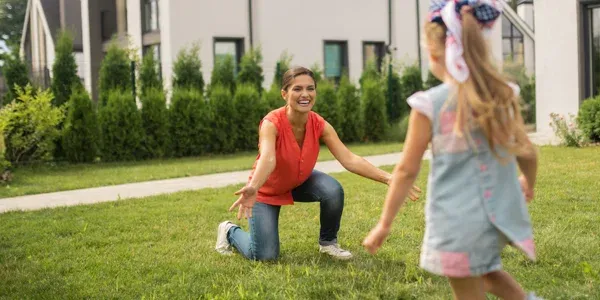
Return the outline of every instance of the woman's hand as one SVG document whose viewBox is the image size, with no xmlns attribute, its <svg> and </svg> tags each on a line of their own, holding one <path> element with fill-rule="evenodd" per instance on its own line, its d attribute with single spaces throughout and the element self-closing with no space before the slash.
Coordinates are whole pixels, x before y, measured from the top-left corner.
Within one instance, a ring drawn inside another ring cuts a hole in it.
<svg viewBox="0 0 600 300">
<path fill-rule="evenodd" d="M 240 196 L 237 201 L 233 203 L 233 204 L 229 209 L 230 212 L 234 210 L 238 205 L 239 207 L 237 216 L 238 220 L 242 218 L 243 215 L 246 219 L 252 217 L 252 209 L 256 201 L 256 197 L 257 189 L 249 185 L 248 185 L 234 193 Z"/>
<path fill-rule="evenodd" d="M 413 185 L 410 191 L 409 192 L 409 198 L 413 201 L 415 201 L 419 199 L 419 196 L 422 191 L 420 188 L 414 185 Z M 389 176 L 387 181 L 387 185 L 390 186 L 392 182 L 392 178 L 393 177 Z"/>
</svg>

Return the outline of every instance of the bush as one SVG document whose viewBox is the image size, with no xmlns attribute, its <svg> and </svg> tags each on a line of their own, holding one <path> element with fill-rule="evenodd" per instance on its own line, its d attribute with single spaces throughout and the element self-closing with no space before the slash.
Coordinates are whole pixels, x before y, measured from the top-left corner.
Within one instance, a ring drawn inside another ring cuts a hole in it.
<svg viewBox="0 0 600 300">
<path fill-rule="evenodd" d="M 143 131 L 141 115 L 131 93 L 115 90 L 108 93 L 106 105 L 99 109 L 99 120 L 101 130 L 102 146 L 102 159 L 106 161 L 122 161 L 135 160 L 144 157 L 142 145 L 144 131 Z"/>
<path fill-rule="evenodd" d="M 235 91 L 234 63 L 232 55 L 227 55 L 224 59 L 214 65 L 211 76 L 211 86 L 219 85 L 223 87 L 228 88 L 233 95 Z"/>
<path fill-rule="evenodd" d="M 174 77 L 173 75 L 173 88 L 190 89 L 194 89 L 203 92 L 205 84 L 201 69 L 202 65 L 199 56 L 199 48 L 197 45 L 193 45 L 187 52 L 184 48 L 179 52 L 173 68 Z"/>
<path fill-rule="evenodd" d="M 600 96 L 592 99 L 585 100 L 580 107 L 577 122 L 582 131 L 589 140 L 595 142 L 600 142 Z"/>
<path fill-rule="evenodd" d="M 427 77 L 427 78 L 424 84 L 424 89 L 430 89 L 439 85 L 442 84 L 442 81 L 441 81 L 436 77 L 433 75 L 431 71 L 429 71 Z"/>
<path fill-rule="evenodd" d="M 115 43 L 110 45 L 106 55 L 102 62 L 99 79 L 99 95 L 101 106 L 106 105 L 108 100 L 109 95 L 114 90 L 132 90 L 130 63 L 127 50 L 119 48 Z"/>
<path fill-rule="evenodd" d="M 273 82 L 272 84 L 277 86 L 281 89 L 282 78 L 285 73 L 290 67 L 292 56 L 287 53 L 288 52 L 283 52 L 280 57 L 276 64 L 275 69 L 275 73 L 273 78 Z"/>
<path fill-rule="evenodd" d="M 147 90 L 152 89 L 158 89 L 162 90 L 163 86 L 162 83 L 162 79 L 158 72 L 158 63 L 155 58 L 154 53 L 151 48 L 144 56 L 140 70 L 140 89 L 143 95 Z"/>
<path fill-rule="evenodd" d="M 236 120 L 236 110 L 234 100 L 228 88 L 218 85 L 212 87 L 210 102 L 212 121 L 211 151 L 215 153 L 231 153 L 235 151 L 237 138 L 237 132 L 232 129 L 232 120 Z"/>
<path fill-rule="evenodd" d="M 323 71 L 321 67 L 316 63 L 310 67 L 310 69 L 313 73 L 314 79 L 318 86 L 323 80 Z"/>
<path fill-rule="evenodd" d="M 362 112 L 361 101 L 357 89 L 350 81 L 346 75 L 341 80 L 337 93 L 337 98 L 340 105 L 341 121 L 340 128 L 337 129 L 343 141 L 348 143 L 359 142 L 363 134 Z"/>
<path fill-rule="evenodd" d="M 394 142 L 401 142 L 401 143 L 405 142 L 406 137 L 409 123 L 410 115 L 406 115 L 399 121 L 397 121 L 390 126 L 390 128 L 388 140 Z"/>
<path fill-rule="evenodd" d="M 550 125 L 553 129 L 557 137 L 561 139 L 562 144 L 569 147 L 582 147 L 585 143 L 585 138 L 580 129 L 576 125 L 575 120 L 573 115 L 569 115 L 570 119 L 568 124 L 564 117 L 555 113 L 550 114 L 551 120 L 552 118 Z"/>
<path fill-rule="evenodd" d="M 285 101 L 282 97 L 280 88 L 276 85 L 272 85 L 270 89 L 265 93 L 263 94 L 262 99 L 263 114 L 264 115 L 273 110 L 281 107 L 285 105 Z"/>
<path fill-rule="evenodd" d="M 362 89 L 362 103 L 364 103 L 364 125 L 365 131 L 364 140 L 368 142 L 376 142 L 383 141 L 386 136 L 386 130 L 388 126 L 387 121 L 387 116 L 384 92 L 379 82 L 368 78 L 363 84 Z"/>
<path fill-rule="evenodd" d="M 52 100 L 52 93 L 48 90 L 44 91 L 38 90 L 34 96 L 32 85 L 28 85 L 23 89 L 18 87 L 16 90 L 17 99 L 4 107 L 0 111 L 0 131 L 4 136 L 6 148 L 6 158 L 13 163 L 28 162 L 43 160 L 52 160 L 55 145 L 54 141 L 60 133 L 57 127 L 64 118 L 64 109 L 55 107 L 51 104 Z"/>
<path fill-rule="evenodd" d="M 53 103 L 56 107 L 66 103 L 70 100 L 72 91 L 74 85 L 82 85 L 77 74 L 77 65 L 73 53 L 73 40 L 70 34 L 66 32 L 61 32 L 58 38 L 56 49 L 56 56 L 52 70 L 53 74 L 52 83 L 52 91 L 54 95 L 54 99 Z"/>
<path fill-rule="evenodd" d="M 252 49 L 244 55 L 241 60 L 240 67 L 240 71 L 237 78 L 239 84 L 249 84 L 255 86 L 256 90 L 261 94 L 263 89 L 262 86 L 264 79 L 262 66 L 261 66 L 263 57 L 260 49 Z"/>
<path fill-rule="evenodd" d="M 64 126 L 62 141 L 65 156 L 68 161 L 74 163 L 93 162 L 98 155 L 98 151 L 100 147 L 100 132 L 99 130 L 97 116 L 89 96 L 83 88 L 79 87 L 72 92 L 68 105 L 68 111 Z"/>
<path fill-rule="evenodd" d="M 410 108 L 406 100 L 412 95 L 417 92 L 422 90 L 423 86 L 421 70 L 418 65 L 412 65 L 405 68 L 400 79 L 402 89 L 402 93 L 400 105 L 400 116 L 404 116 L 410 112 Z"/>
<path fill-rule="evenodd" d="M 320 115 L 328 122 L 338 131 L 341 123 L 340 112 L 340 107 L 337 100 L 335 87 L 331 82 L 327 80 L 323 80 L 317 87 L 317 97 L 314 109 L 315 113 L 316 112 Z"/>
<path fill-rule="evenodd" d="M 143 142 L 144 152 L 148 158 L 162 158 L 168 155 L 168 146 L 170 145 L 169 134 L 169 117 L 166 103 L 166 99 L 162 89 L 155 87 L 146 89 L 144 94 L 141 97 L 142 108 L 141 111 L 142 124 L 145 133 Z"/>
<path fill-rule="evenodd" d="M 520 87 L 521 91 L 520 90 L 520 95 L 523 102 L 523 108 L 522 112 L 523 118 L 526 124 L 536 124 L 536 85 L 535 78 L 531 78 L 525 85 Z"/>
<path fill-rule="evenodd" d="M 172 141 L 172 147 L 173 155 L 177 157 L 192 156 L 196 156 L 207 153 L 210 135 L 210 112 L 207 108 L 202 93 L 196 89 L 175 89 L 173 93 L 169 112 L 170 134 Z"/>
<path fill-rule="evenodd" d="M 16 87 L 24 88 L 26 86 L 30 83 L 28 76 L 27 68 L 24 62 L 20 59 L 18 55 L 10 55 L 4 62 L 2 69 L 2 74 L 4 75 L 8 89 L 7 93 L 2 100 L 3 104 L 7 104 L 13 101 L 17 96 L 17 92 Z"/>
<path fill-rule="evenodd" d="M 366 63 L 365 67 L 363 71 L 359 80 L 359 84 L 362 86 L 364 81 L 369 79 L 374 80 L 381 80 L 388 79 L 383 77 L 380 71 L 377 66 L 376 60 L 374 59 L 369 59 Z"/>
<path fill-rule="evenodd" d="M 236 127 L 237 135 L 237 141 L 236 146 L 238 150 L 256 150 L 258 142 L 258 130 L 262 115 L 261 116 L 260 98 L 254 86 L 248 85 L 240 85 L 237 89 L 234 98 L 235 111 L 237 112 L 235 120 L 232 124 Z"/>
<path fill-rule="evenodd" d="M 388 121 L 393 124 L 398 122 L 402 116 L 408 113 L 407 109 L 408 105 L 405 105 L 406 100 L 402 91 L 401 78 L 396 72 L 392 70 L 391 77 L 392 75 L 391 81 L 386 75 L 384 82 L 382 82 L 384 92 L 386 107 Z M 389 94 L 391 91 L 391 97 Z"/>
</svg>

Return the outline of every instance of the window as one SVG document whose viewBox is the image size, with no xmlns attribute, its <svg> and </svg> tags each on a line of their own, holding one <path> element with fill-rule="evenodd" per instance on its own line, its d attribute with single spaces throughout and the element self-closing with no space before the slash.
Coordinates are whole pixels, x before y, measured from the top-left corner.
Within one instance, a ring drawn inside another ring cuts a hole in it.
<svg viewBox="0 0 600 300">
<path fill-rule="evenodd" d="M 343 74 L 347 74 L 348 70 L 348 58 L 347 41 L 325 41 L 324 46 L 324 75 L 325 77 L 334 79 L 337 83 Z"/>
<path fill-rule="evenodd" d="M 214 43 L 214 65 L 218 65 L 220 63 L 228 56 L 232 56 L 234 64 L 234 74 L 236 75 L 239 70 L 239 66 L 242 56 L 244 52 L 244 42 L 243 38 L 215 38 Z"/>
<path fill-rule="evenodd" d="M 103 41 L 107 41 L 107 40 L 111 39 L 116 30 L 114 22 L 113 14 L 109 11 L 105 10 L 100 12 L 101 32 L 101 37 Z"/>
<path fill-rule="evenodd" d="M 583 39 L 585 55 L 585 62 L 584 66 L 585 70 L 585 84 L 584 82 L 585 89 L 583 95 L 585 99 L 597 96 L 600 92 L 600 1 L 596 1 L 591 5 L 586 5 L 582 11 L 584 15 L 582 19 L 584 23 L 583 30 Z"/>
<path fill-rule="evenodd" d="M 143 51 L 143 55 L 145 56 L 151 51 L 155 61 L 157 62 L 157 71 L 159 78 L 162 76 L 161 59 L 160 44 L 154 44 L 152 45 L 144 46 Z"/>
<path fill-rule="evenodd" d="M 382 61 L 385 54 L 385 42 L 363 42 L 363 68 L 365 68 L 367 63 L 372 60 L 376 61 L 377 70 L 381 70 Z"/>
<path fill-rule="evenodd" d="M 524 40 L 523 35 L 503 14 L 502 19 L 502 39 L 503 55 L 504 61 L 511 61 L 516 63 L 520 65 L 524 65 Z"/>
<path fill-rule="evenodd" d="M 159 19 L 158 4 L 158 0 L 143 0 L 143 32 L 145 33 L 159 30 Z"/>
</svg>

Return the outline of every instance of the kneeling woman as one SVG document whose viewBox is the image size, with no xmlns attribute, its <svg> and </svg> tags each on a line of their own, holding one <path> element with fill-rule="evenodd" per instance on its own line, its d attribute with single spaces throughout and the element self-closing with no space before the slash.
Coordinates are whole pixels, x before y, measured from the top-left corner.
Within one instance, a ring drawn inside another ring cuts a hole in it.
<svg viewBox="0 0 600 300">
<path fill-rule="evenodd" d="M 307 68 L 299 67 L 288 70 L 283 76 L 281 93 L 286 102 L 285 106 L 270 112 L 261 122 L 259 132 L 259 154 L 255 162 L 248 184 L 235 194 L 241 197 L 231 206 L 230 211 L 239 206 L 238 219 L 245 215 L 249 220 L 249 232 L 245 232 L 238 226 L 228 221 L 221 223 L 218 227 L 216 250 L 223 254 L 231 254 L 231 246 L 235 247 L 246 258 L 254 260 L 273 260 L 278 258 L 280 246 L 278 227 L 279 213 L 282 205 L 290 205 L 296 202 L 320 202 L 320 229 L 319 246 L 320 251 L 339 259 L 348 259 L 353 256 L 350 252 L 339 247 L 337 237 L 344 204 L 344 190 L 336 179 L 324 173 L 313 169 L 317 161 L 321 139 L 345 169 L 359 175 L 385 184 L 389 183 L 391 174 L 377 168 L 361 157 L 354 154 L 342 143 L 333 127 L 319 115 L 312 110 L 316 100 L 316 84 L 313 73 Z M 419 189 L 414 186 L 411 199 L 416 200 Z"/>
</svg>

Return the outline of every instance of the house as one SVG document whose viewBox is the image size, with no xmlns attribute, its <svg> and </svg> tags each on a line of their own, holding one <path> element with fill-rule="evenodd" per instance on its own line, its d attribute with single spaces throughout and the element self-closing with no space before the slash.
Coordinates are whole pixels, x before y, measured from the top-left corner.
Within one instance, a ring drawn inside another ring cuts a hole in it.
<svg viewBox="0 0 600 300">
<path fill-rule="evenodd" d="M 535 0 L 535 28 L 544 28 L 545 35 L 540 34 L 536 36 L 536 46 L 535 61 L 536 67 L 537 129 L 539 134 L 552 135 L 550 125 L 550 113 L 558 113 L 566 116 L 571 113 L 576 115 L 582 102 L 591 97 L 597 96 L 600 92 L 600 1 L 576 0 Z"/>
<path fill-rule="evenodd" d="M 96 100 L 100 65 L 109 44 L 113 41 L 124 47 L 133 47 L 141 58 L 150 48 L 160 63 L 160 72 L 167 90 L 171 87 L 172 68 L 179 52 L 195 44 L 199 44 L 204 78 L 208 83 L 214 63 L 226 55 L 232 55 L 238 68 L 243 53 L 253 47 L 261 47 L 266 88 L 272 81 L 277 61 L 285 51 L 293 57 L 292 64 L 308 66 L 319 65 L 327 77 L 340 77 L 345 69 L 353 81 L 357 82 L 367 60 L 380 58 L 389 51 L 396 62 L 407 64 L 420 64 L 425 78 L 428 68 L 428 60 L 420 42 L 421 28 L 429 9 L 429 0 L 393 0 L 383 1 L 361 0 L 330 0 L 326 1 L 308 0 L 297 2 L 284 0 L 41 0 L 29 0 L 21 45 L 21 54 L 30 66 L 32 77 L 48 83 L 54 58 L 54 43 L 59 29 L 68 29 L 74 34 L 74 49 L 79 75 Z M 520 0 L 516 11 L 512 10 L 507 2 L 503 2 L 505 12 L 499 25 L 494 27 L 491 39 L 491 47 L 498 66 L 509 60 L 523 66 L 530 75 L 536 74 L 539 82 L 538 89 L 547 83 L 542 78 L 556 80 L 556 75 L 543 77 L 536 65 L 548 66 L 542 58 L 559 52 L 555 47 L 535 47 L 534 28 L 559 28 L 542 14 L 550 9 L 548 0 L 540 0 L 534 19 L 534 1 Z M 539 112 L 546 114 L 546 110 L 561 111 L 562 106 L 537 105 Z"/>
</svg>

